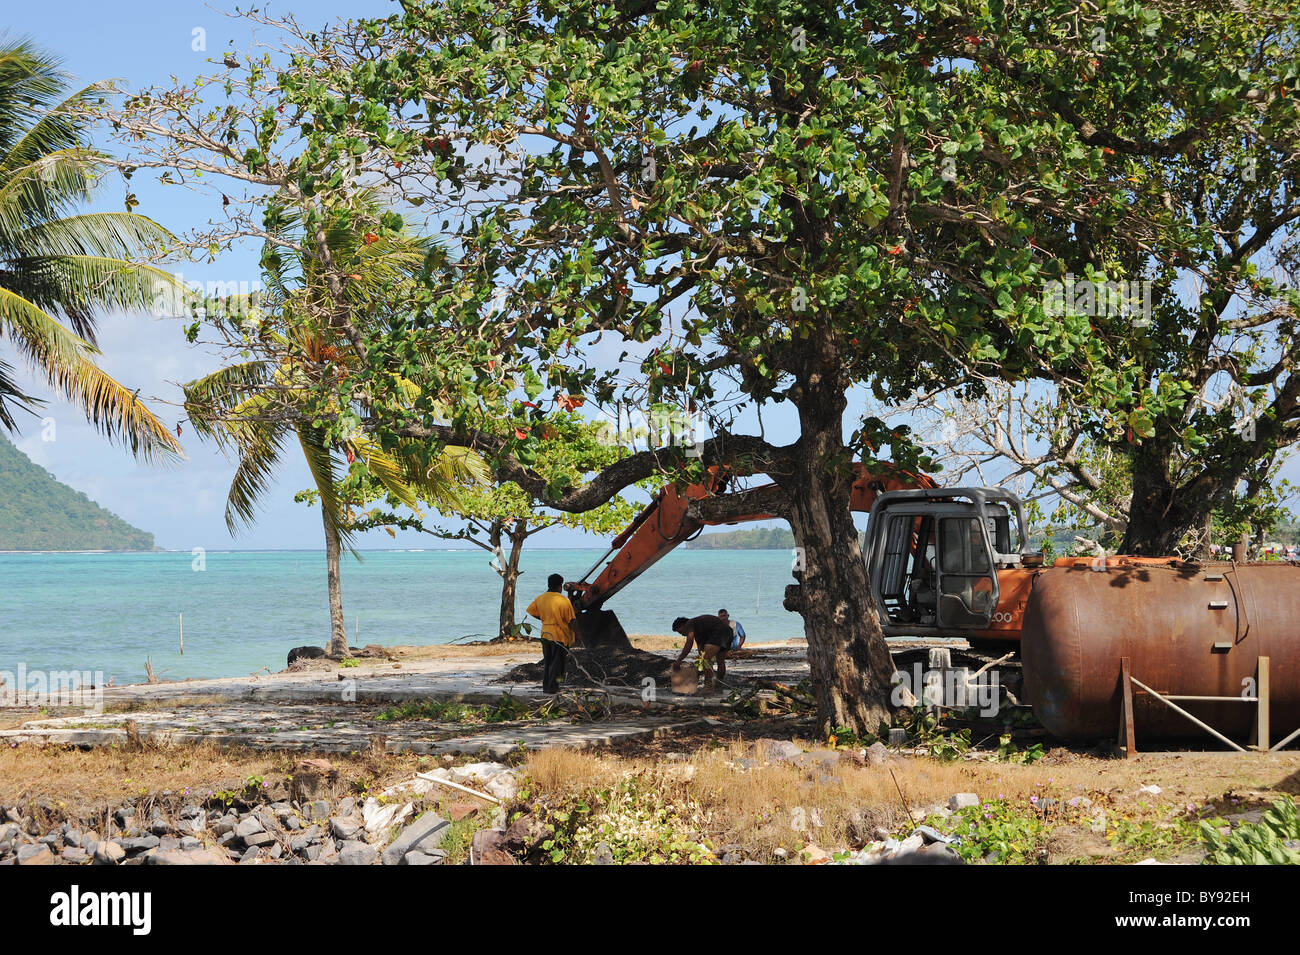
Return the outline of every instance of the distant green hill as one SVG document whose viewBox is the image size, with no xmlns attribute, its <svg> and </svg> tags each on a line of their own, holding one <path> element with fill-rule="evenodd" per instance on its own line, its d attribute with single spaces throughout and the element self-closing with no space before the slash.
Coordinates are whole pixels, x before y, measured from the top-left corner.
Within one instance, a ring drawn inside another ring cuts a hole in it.
<svg viewBox="0 0 1300 955">
<path fill-rule="evenodd" d="M 0 435 L 0 550 L 61 551 L 76 550 L 145 551 L 154 549 L 154 536 L 136 528 L 96 504 L 85 495 L 57 481 L 49 472 L 33 463 L 8 440 Z"/>
<path fill-rule="evenodd" d="M 725 532 L 704 533 L 683 546 L 689 549 L 789 549 L 794 548 L 794 536 L 788 528 L 758 528 Z"/>
</svg>

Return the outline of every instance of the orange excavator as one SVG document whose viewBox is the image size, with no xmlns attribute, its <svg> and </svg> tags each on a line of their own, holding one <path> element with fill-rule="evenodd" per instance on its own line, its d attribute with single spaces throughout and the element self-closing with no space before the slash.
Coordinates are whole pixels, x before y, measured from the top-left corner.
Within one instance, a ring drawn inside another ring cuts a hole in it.
<svg viewBox="0 0 1300 955">
<path fill-rule="evenodd" d="M 1269 661 L 1295 661 L 1300 588 L 1295 565 L 1231 563 L 1218 567 L 1176 557 L 1060 557 L 1046 567 L 1042 554 L 1029 551 L 1024 505 L 1013 492 L 991 487 L 939 488 L 931 478 L 885 465 L 870 469 L 858 464 L 851 499 L 852 510 L 869 514 L 863 555 L 884 635 L 902 639 L 890 651 L 902 682 L 916 696 L 930 701 L 931 677 L 940 672 L 988 671 L 1011 704 L 1028 703 L 1044 728 L 1063 739 L 1098 739 L 1119 725 L 1130 754 L 1137 738 L 1184 739 L 1191 731 L 1189 721 L 1239 749 L 1223 732 L 1268 743 L 1269 714 L 1290 729 L 1300 721 L 1300 666 L 1277 666 L 1272 683 L 1266 683 Z M 724 493 L 730 476 L 714 470 L 703 484 L 664 488 L 580 581 L 568 584 L 584 645 L 631 645 L 616 616 L 602 606 L 659 559 L 711 523 L 736 523 L 773 517 L 767 513 L 735 514 L 715 522 L 690 517 L 691 502 Z M 795 583 L 786 589 L 786 610 L 801 610 L 801 569 L 796 558 Z M 1241 686 L 1269 686 L 1269 697 L 1242 696 Z M 925 640 L 932 637 L 965 639 L 970 649 Z M 1183 700 L 1195 716 L 1168 701 Z M 1158 692 L 1139 682 L 1138 675 L 1153 682 Z M 1299 729 L 1276 747 L 1300 737 Z"/>
<path fill-rule="evenodd" d="M 864 555 L 884 631 L 888 636 L 962 637 L 974 644 L 1017 643 L 1033 576 L 1029 568 L 1041 565 L 1041 555 L 1029 552 L 1024 507 L 1016 495 L 1004 489 L 983 487 L 940 488 L 930 477 L 883 464 L 872 469 L 858 463 L 851 491 L 851 510 L 870 513 Z M 674 548 L 698 535 L 709 524 L 733 524 L 773 518 L 767 513 L 738 514 L 719 521 L 699 520 L 688 515 L 691 502 L 724 493 L 731 476 L 714 468 L 705 483 L 663 488 L 580 580 L 565 584 L 577 615 L 584 645 L 630 644 L 616 616 L 603 605 Z M 786 587 L 785 609 L 800 610 L 800 582 Z M 803 578 L 797 555 L 793 572 L 797 581 Z"/>
</svg>

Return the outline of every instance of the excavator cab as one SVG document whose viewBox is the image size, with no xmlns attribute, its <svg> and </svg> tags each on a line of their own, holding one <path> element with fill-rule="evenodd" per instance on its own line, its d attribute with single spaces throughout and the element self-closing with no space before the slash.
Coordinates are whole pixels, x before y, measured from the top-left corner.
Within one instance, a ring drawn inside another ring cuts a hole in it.
<svg viewBox="0 0 1300 955">
<path fill-rule="evenodd" d="M 894 491 L 881 494 L 871 508 L 867 532 L 866 556 L 874 595 L 881 612 L 884 632 L 891 636 L 960 636 L 988 628 L 998 607 L 1000 592 L 997 571 L 1020 565 L 1026 555 L 1021 553 L 1027 541 L 1024 507 L 1015 495 L 997 488 L 956 488 Z"/>
</svg>

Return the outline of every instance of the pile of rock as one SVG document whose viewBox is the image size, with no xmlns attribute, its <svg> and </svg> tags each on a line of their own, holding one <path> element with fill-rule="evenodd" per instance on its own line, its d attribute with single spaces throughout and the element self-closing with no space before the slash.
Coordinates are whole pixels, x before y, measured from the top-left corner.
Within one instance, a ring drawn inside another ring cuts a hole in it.
<svg viewBox="0 0 1300 955">
<path fill-rule="evenodd" d="M 318 798 L 229 804 L 214 797 L 204 802 L 183 802 L 170 814 L 150 800 L 147 812 L 128 804 L 90 820 L 69 820 L 55 826 L 42 826 L 34 816 L 24 815 L 18 807 L 0 808 L 0 865 L 94 864 L 99 865 L 328 864 L 355 865 L 430 865 L 443 863 L 448 853 L 440 846 L 452 823 L 435 812 L 425 810 L 424 795 L 437 787 L 438 778 L 490 793 L 503 801 L 513 797 L 519 786 L 518 773 L 499 763 L 480 763 L 434 771 L 428 780 L 417 778 L 370 798 Z M 467 794 L 467 801 L 453 804 L 448 814 L 454 822 L 483 811 L 489 823 L 504 824 L 504 808 L 487 800 L 476 800 Z M 442 786 L 439 797 L 454 791 Z"/>
</svg>

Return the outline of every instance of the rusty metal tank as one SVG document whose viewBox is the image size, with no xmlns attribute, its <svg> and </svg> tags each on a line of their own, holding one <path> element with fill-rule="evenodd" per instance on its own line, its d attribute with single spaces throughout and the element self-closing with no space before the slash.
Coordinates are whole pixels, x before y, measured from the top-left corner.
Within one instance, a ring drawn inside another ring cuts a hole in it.
<svg viewBox="0 0 1300 955">
<path fill-rule="evenodd" d="M 1254 685 L 1259 657 L 1269 657 L 1271 734 L 1274 742 L 1300 726 L 1300 566 L 1288 563 L 1234 564 L 1112 559 L 1048 568 L 1036 573 L 1024 618 L 1021 647 L 1025 693 L 1038 719 L 1052 734 L 1065 739 L 1116 738 L 1121 712 L 1121 658 L 1129 657 L 1131 676 L 1163 695 L 1240 697 Z M 1145 693 L 1134 693 L 1134 720 L 1139 743 L 1144 739 L 1214 739 L 1182 716 Z M 1178 701 L 1183 708 L 1239 743 L 1246 742 L 1257 717 L 1257 704 L 1241 702 Z"/>
</svg>

